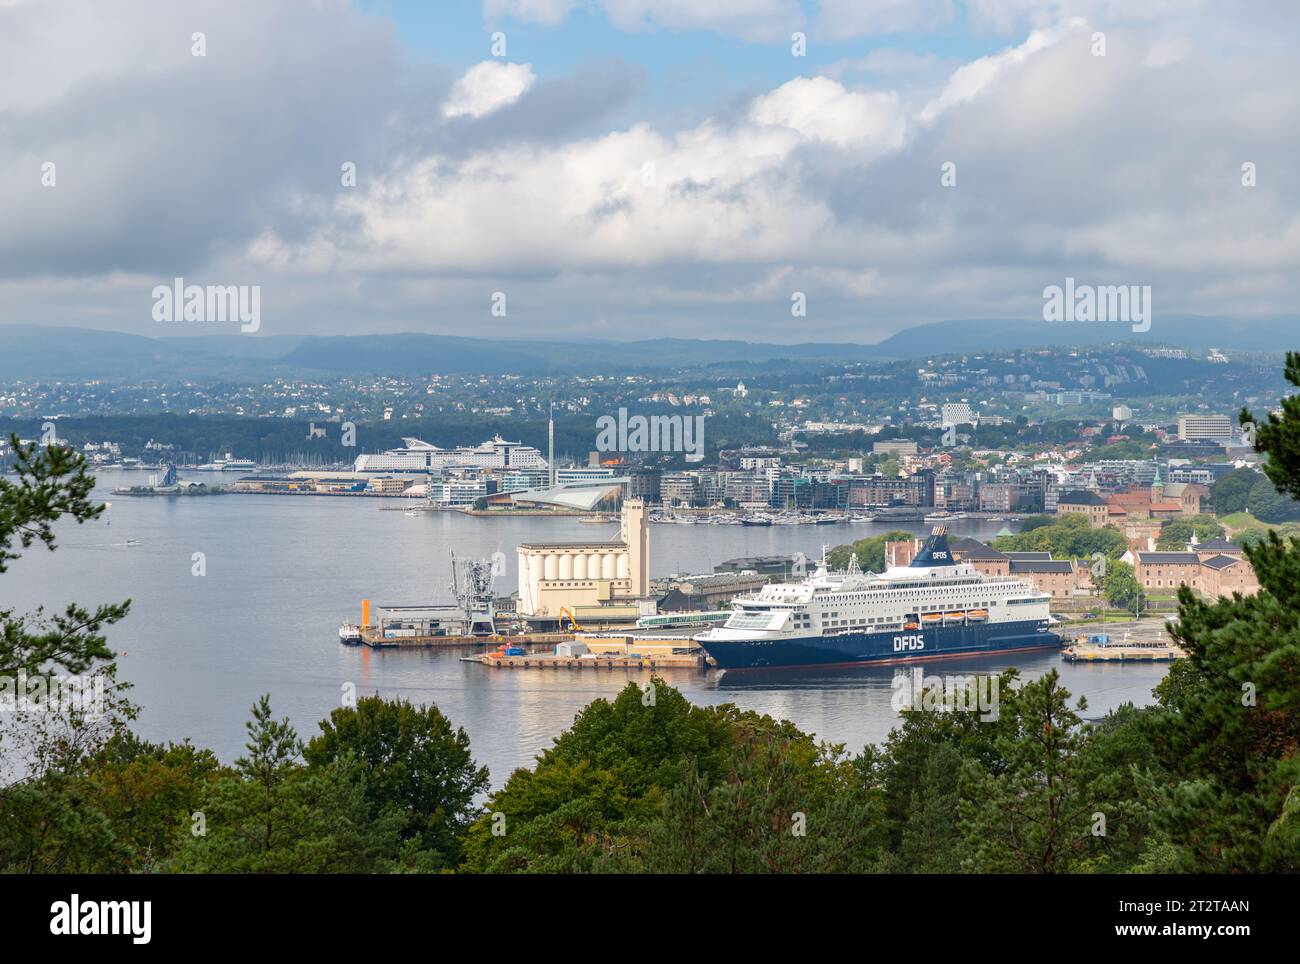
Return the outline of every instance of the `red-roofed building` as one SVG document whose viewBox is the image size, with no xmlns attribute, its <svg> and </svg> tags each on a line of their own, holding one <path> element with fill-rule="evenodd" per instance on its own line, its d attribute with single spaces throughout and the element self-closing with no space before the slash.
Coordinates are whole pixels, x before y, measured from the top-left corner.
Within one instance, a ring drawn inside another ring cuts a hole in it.
<svg viewBox="0 0 1300 964">
<path fill-rule="evenodd" d="M 1129 487 L 1128 491 L 1113 493 L 1107 497 L 1108 518 L 1118 524 L 1141 519 L 1164 519 L 1199 514 L 1202 495 L 1208 494 L 1208 488 L 1194 483 L 1173 483 L 1167 485 L 1161 481 L 1158 472 L 1150 487 Z"/>
</svg>

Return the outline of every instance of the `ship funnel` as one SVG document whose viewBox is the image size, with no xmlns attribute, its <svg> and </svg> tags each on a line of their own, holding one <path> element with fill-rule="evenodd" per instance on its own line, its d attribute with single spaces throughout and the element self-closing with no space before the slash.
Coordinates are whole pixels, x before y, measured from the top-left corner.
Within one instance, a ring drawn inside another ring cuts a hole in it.
<svg viewBox="0 0 1300 964">
<path fill-rule="evenodd" d="M 923 568 L 956 565 L 949 548 L 944 528 L 937 525 L 909 566 L 916 568 Z"/>
</svg>

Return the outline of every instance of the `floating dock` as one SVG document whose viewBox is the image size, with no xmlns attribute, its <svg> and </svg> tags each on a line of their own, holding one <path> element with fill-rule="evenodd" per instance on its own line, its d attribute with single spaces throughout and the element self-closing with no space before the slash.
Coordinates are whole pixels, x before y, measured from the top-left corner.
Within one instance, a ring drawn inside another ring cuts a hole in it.
<svg viewBox="0 0 1300 964">
<path fill-rule="evenodd" d="M 1062 659 L 1071 662 L 1168 662 L 1186 657 L 1186 652 L 1180 647 L 1172 643 L 1163 641 L 1143 640 L 1119 642 L 1113 641 L 1106 634 L 1096 634 L 1080 639 L 1060 652 Z"/>
<path fill-rule="evenodd" d="M 361 644 L 377 649 L 388 648 L 469 648 L 487 646 L 516 645 L 520 643 L 542 645 L 552 645 L 573 640 L 574 636 L 568 633 L 541 633 L 518 636 L 486 635 L 446 635 L 424 636 L 418 635 L 386 636 L 376 626 L 364 626 L 361 630 Z"/>
<path fill-rule="evenodd" d="M 496 649 L 462 659 L 497 668 L 520 669 L 604 669 L 643 670 L 684 669 L 699 671 L 709 668 L 711 662 L 702 648 L 691 637 L 670 633 L 643 632 L 639 634 L 610 632 L 581 632 L 571 641 L 558 643 L 549 651 L 529 648 L 519 639 L 508 640 Z"/>
<path fill-rule="evenodd" d="M 636 670 L 685 669 L 700 670 L 709 668 L 703 653 L 693 654 L 626 655 L 604 654 L 585 654 L 581 656 L 568 656 L 551 653 L 530 653 L 511 655 L 493 652 L 462 657 L 462 661 L 477 662 L 498 669 L 504 669 Z"/>
</svg>

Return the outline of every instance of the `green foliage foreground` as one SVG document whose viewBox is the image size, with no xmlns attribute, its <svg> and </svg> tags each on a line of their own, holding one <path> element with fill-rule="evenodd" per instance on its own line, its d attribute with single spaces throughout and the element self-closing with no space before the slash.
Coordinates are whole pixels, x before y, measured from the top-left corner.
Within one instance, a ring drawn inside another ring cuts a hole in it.
<svg viewBox="0 0 1300 964">
<path fill-rule="evenodd" d="M 0 864 L 6 871 L 287 873 L 378 872 L 688 873 L 1236 872 L 1300 870 L 1295 640 L 1281 652 L 1224 621 L 1222 605 L 1191 605 L 1181 631 L 1189 637 L 1206 628 L 1213 640 L 1169 675 L 1153 708 L 1125 706 L 1096 723 L 1084 723 L 1055 672 L 1022 685 L 1012 669 L 997 677 L 997 717 L 938 708 L 903 709 L 901 724 L 882 745 L 850 756 L 842 746 L 819 743 L 792 725 L 731 706 L 697 707 L 659 679 L 592 702 L 531 768 L 518 769 L 482 807 L 474 803 L 488 776 L 468 755 L 468 739 L 436 710 L 373 698 L 334 713 L 306 748 L 263 698 L 253 709 L 246 754 L 229 767 L 188 743 L 160 746 L 138 741 L 123 727 L 0 791 Z M 1255 680 L 1259 701 L 1242 703 L 1240 679 Z M 1275 616 L 1276 600 L 1260 602 L 1260 618 Z"/>
</svg>

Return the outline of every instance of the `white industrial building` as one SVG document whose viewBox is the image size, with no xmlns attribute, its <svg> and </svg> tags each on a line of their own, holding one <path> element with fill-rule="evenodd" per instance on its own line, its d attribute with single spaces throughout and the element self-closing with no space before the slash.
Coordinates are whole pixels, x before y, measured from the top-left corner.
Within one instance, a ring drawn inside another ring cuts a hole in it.
<svg viewBox="0 0 1300 964">
<path fill-rule="evenodd" d="M 649 595 L 649 532 L 647 511 L 643 500 L 627 500 L 623 507 L 619 541 L 590 541 L 555 543 L 523 543 L 518 548 L 518 592 L 517 611 L 524 616 L 559 617 L 563 608 L 571 615 L 581 608 L 634 604 Z"/>
</svg>

